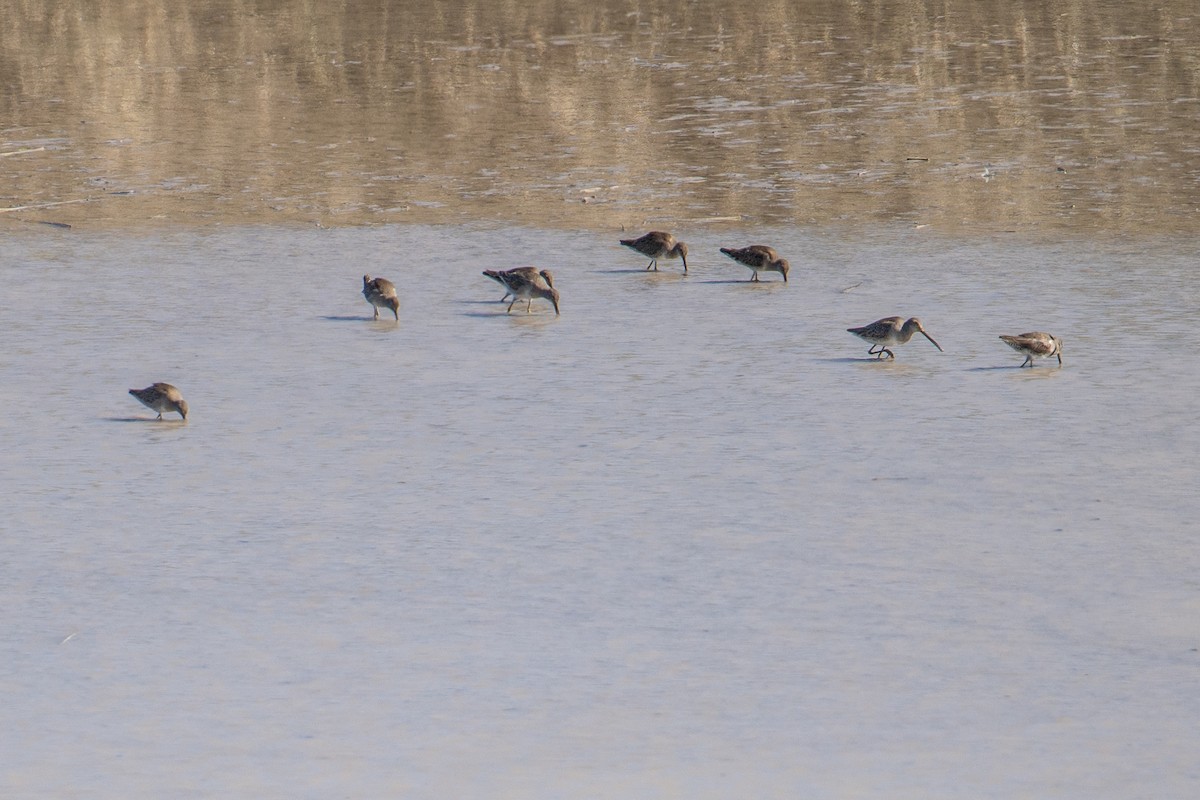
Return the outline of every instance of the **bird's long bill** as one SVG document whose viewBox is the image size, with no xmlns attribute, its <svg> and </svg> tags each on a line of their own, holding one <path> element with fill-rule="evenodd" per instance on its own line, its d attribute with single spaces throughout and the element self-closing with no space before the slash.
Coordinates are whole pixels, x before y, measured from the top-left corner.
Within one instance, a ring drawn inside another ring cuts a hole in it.
<svg viewBox="0 0 1200 800">
<path fill-rule="evenodd" d="M 929 334 L 922 330 L 921 333 L 940 351 L 945 352 L 940 346 Z"/>
<path fill-rule="evenodd" d="M 685 256 L 681 254 L 681 258 L 683 265 L 685 273 L 688 271 L 686 254 Z"/>
</svg>

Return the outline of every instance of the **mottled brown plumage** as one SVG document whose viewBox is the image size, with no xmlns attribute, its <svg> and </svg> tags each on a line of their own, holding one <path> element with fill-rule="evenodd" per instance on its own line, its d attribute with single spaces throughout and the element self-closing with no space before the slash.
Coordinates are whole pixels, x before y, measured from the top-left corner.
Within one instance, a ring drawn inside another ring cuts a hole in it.
<svg viewBox="0 0 1200 800">
<path fill-rule="evenodd" d="M 687 259 L 688 249 L 685 243 L 676 241 L 675 237 L 670 233 L 658 231 L 652 231 L 636 239 L 620 239 L 620 244 L 631 248 L 651 259 L 646 269 L 657 271 L 657 263 L 659 259 L 672 258 L 678 257 L 682 259 L 684 272 L 687 272 Z"/>
<path fill-rule="evenodd" d="M 1049 333 L 1041 332 L 1028 332 L 1016 336 L 1002 335 L 998 337 L 1015 350 L 1025 355 L 1027 359 L 1019 366 L 1023 367 L 1028 366 L 1032 368 L 1034 364 L 1034 358 L 1045 358 L 1056 356 L 1060 365 L 1062 364 L 1062 341 Z"/>
<path fill-rule="evenodd" d="M 506 313 L 510 313 L 517 300 L 527 300 L 527 314 L 531 311 L 532 299 L 539 298 L 549 300 L 553 305 L 558 316 L 560 295 L 553 285 L 553 275 L 547 270 L 538 270 L 533 267 L 523 267 L 497 273 L 513 298 Z"/>
<path fill-rule="evenodd" d="M 752 270 L 751 281 L 755 282 L 759 281 L 759 272 L 763 271 L 780 273 L 786 283 L 790 266 L 788 261 L 779 257 L 776 251 L 772 247 L 761 245 L 751 245 L 744 248 L 719 248 L 721 252 L 746 267 Z"/>
<path fill-rule="evenodd" d="M 540 276 L 549 286 L 553 286 L 553 275 L 547 270 L 540 271 L 533 267 L 521 267 L 511 270 L 483 270 L 482 274 L 498 283 L 507 291 L 500 301 L 502 302 L 508 299 L 512 294 L 505 277 L 515 272 L 531 280 L 536 276 Z"/>
<path fill-rule="evenodd" d="M 171 384 L 161 382 L 157 382 L 146 388 L 142 389 L 130 389 L 129 394 L 133 396 L 146 406 L 158 413 L 157 419 L 162 420 L 164 412 L 178 412 L 182 419 L 186 420 L 188 409 L 188 405 L 179 390 Z"/>
<path fill-rule="evenodd" d="M 865 326 L 846 329 L 851 333 L 872 344 L 868 354 L 875 355 L 880 359 L 886 356 L 894 359 L 895 355 L 888 347 L 906 343 L 918 332 L 923 335 L 941 351 L 941 347 L 924 329 L 920 320 L 912 317 L 906 321 L 901 317 L 893 316 L 878 320 Z"/>
<path fill-rule="evenodd" d="M 398 321 L 398 313 L 399 303 L 395 286 L 391 281 L 383 278 L 376 278 L 372 279 L 370 275 L 364 275 L 362 293 L 367 300 L 374 307 L 374 319 L 379 319 L 379 307 L 390 308 Z"/>
</svg>

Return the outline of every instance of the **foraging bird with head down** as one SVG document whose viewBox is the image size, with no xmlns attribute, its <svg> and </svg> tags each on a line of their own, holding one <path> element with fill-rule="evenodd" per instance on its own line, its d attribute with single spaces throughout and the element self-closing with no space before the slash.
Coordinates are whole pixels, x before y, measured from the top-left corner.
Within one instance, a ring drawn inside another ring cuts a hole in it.
<svg viewBox="0 0 1200 800">
<path fill-rule="evenodd" d="M 773 248 L 762 245 L 751 245 L 744 248 L 720 248 L 720 252 L 730 257 L 735 261 L 752 270 L 751 282 L 759 282 L 759 272 L 776 272 L 781 274 L 786 283 L 790 266 L 788 261 L 779 257 L 777 253 Z"/>
<path fill-rule="evenodd" d="M 500 301 L 504 303 L 512 294 L 506 279 L 511 273 L 517 273 L 531 279 L 535 276 L 540 276 L 549 286 L 553 287 L 553 275 L 547 270 L 540 271 L 532 267 L 522 267 L 511 270 L 483 270 L 482 274 L 500 284 L 507 291 Z"/>
<path fill-rule="evenodd" d="M 143 404 L 158 413 L 158 421 L 163 419 L 163 413 L 178 412 L 184 421 L 188 413 L 188 406 L 179 389 L 169 383 L 157 382 L 143 389 L 130 389 L 129 394 L 133 396 Z"/>
<path fill-rule="evenodd" d="M 374 319 L 379 320 L 379 307 L 388 308 L 392 310 L 397 321 L 399 303 L 395 286 L 391 281 L 383 278 L 376 278 L 372 279 L 370 275 L 364 275 L 362 294 L 374 308 Z"/>
<path fill-rule="evenodd" d="M 636 239 L 620 239 L 620 244 L 629 247 L 651 259 L 646 269 L 658 271 L 657 260 L 677 257 L 682 259 L 685 275 L 688 271 L 687 260 L 688 249 L 685 243 L 676 241 L 675 237 L 670 233 L 658 231 L 652 231 Z"/>
<path fill-rule="evenodd" d="M 518 300 L 527 300 L 527 314 L 531 311 L 532 298 L 548 299 L 554 306 L 556 315 L 559 315 L 559 306 L 560 294 L 553 284 L 553 274 L 548 270 L 538 270 L 534 267 L 523 267 L 498 273 L 513 298 L 505 313 L 511 313 L 512 308 Z"/>
<path fill-rule="evenodd" d="M 998 337 L 1016 351 L 1025 355 L 1026 359 L 1020 366 L 1034 367 L 1034 358 L 1047 358 L 1056 356 L 1060 365 L 1062 365 L 1062 342 L 1059 338 L 1044 332 L 1029 332 L 1018 335 L 1002 335 Z"/>
<path fill-rule="evenodd" d="M 851 333 L 870 343 L 869 354 L 876 355 L 878 360 L 885 356 L 894 360 L 895 354 L 887 347 L 907 343 L 918 331 L 941 351 L 941 347 L 924 329 L 920 320 L 914 317 L 905 321 L 902 317 L 894 316 L 881 319 L 864 326 L 846 329 Z"/>
</svg>

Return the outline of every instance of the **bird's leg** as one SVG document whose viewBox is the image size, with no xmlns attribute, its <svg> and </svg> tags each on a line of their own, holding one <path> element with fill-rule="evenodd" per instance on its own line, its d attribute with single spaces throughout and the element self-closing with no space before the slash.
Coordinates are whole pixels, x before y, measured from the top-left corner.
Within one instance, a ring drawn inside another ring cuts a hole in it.
<svg viewBox="0 0 1200 800">
<path fill-rule="evenodd" d="M 881 354 L 886 353 L 889 359 L 894 359 L 895 357 L 894 353 L 885 347 L 881 352 Z"/>
<path fill-rule="evenodd" d="M 1027 355 L 1025 362 L 1021 366 L 1023 367 L 1028 366 L 1032 368 L 1033 364 L 1033 359 L 1031 355 Z"/>
<path fill-rule="evenodd" d="M 527 306 L 527 314 L 531 313 L 532 297 L 532 296 L 528 299 Z"/>
<path fill-rule="evenodd" d="M 517 299 L 515 295 L 514 296 L 512 302 L 509 304 L 506 313 L 511 313 L 511 310 Z"/>
<path fill-rule="evenodd" d="M 882 346 L 874 343 L 869 349 L 868 354 L 871 355 L 876 355 L 877 357 L 881 357 L 883 351 L 875 349 Z"/>
<path fill-rule="evenodd" d="M 157 417 L 158 418 L 156 419 L 161 421 L 163 418 L 162 414 L 163 413 L 159 412 Z"/>
<path fill-rule="evenodd" d="M 751 281 L 754 282 L 759 282 L 759 273 L 756 271 L 752 271 L 752 276 Z"/>
<path fill-rule="evenodd" d="M 373 306 L 374 310 L 374 315 L 373 319 L 378 320 L 379 316 L 378 306 Z"/>
</svg>

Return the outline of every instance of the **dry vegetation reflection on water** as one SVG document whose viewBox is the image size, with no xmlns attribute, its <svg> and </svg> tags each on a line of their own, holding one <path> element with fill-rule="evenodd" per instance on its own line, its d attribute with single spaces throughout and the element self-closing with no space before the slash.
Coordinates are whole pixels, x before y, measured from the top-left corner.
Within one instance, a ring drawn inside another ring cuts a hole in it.
<svg viewBox="0 0 1200 800">
<path fill-rule="evenodd" d="M 1186 231 L 1196 227 L 1200 158 L 1194 123 L 1200 110 L 1200 13 L 1193 2 L 870 2 L 470 2 L 307 5 L 229 2 L 99 3 L 0 0 L 0 148 L 1 206 L 29 219 L 98 225 L 220 221 L 344 224 L 493 220 L 597 229 L 642 226 L 647 219 L 769 224 L 903 221 L 949 228 Z"/>
</svg>

